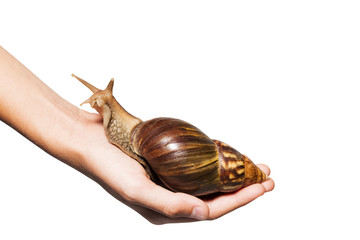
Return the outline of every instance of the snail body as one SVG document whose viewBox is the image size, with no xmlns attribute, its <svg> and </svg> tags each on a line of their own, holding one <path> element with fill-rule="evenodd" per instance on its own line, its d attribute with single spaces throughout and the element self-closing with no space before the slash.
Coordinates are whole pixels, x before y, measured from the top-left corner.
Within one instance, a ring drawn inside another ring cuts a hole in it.
<svg viewBox="0 0 360 240">
<path fill-rule="evenodd" d="M 150 178 L 156 182 L 158 178 L 167 188 L 177 192 L 183 192 L 197 196 L 218 192 L 231 192 L 255 183 L 263 182 L 268 177 L 251 160 L 230 146 L 220 141 L 211 139 L 196 127 L 182 120 L 171 118 L 156 118 L 144 122 L 130 114 L 116 101 L 112 94 L 113 78 L 105 90 L 100 90 L 80 78 L 73 75 L 94 93 L 90 98 L 83 103 L 89 103 L 102 115 L 105 132 L 109 142 L 115 145 L 131 157 L 138 161 L 145 169 Z"/>
</svg>

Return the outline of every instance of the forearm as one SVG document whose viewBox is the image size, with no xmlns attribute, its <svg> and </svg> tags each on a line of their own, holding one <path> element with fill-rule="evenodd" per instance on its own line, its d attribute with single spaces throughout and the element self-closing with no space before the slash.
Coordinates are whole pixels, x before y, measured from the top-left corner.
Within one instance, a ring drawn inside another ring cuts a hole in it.
<svg viewBox="0 0 360 240">
<path fill-rule="evenodd" d="M 79 165 L 77 158 L 80 150 L 74 147 L 75 142 L 78 141 L 77 130 L 76 126 L 82 125 L 78 123 L 86 120 L 86 114 L 76 107 L 64 100 L 47 86 L 24 66 L 0 46 L 0 119 L 15 129 L 47 152 L 56 157 L 75 167 Z"/>
</svg>

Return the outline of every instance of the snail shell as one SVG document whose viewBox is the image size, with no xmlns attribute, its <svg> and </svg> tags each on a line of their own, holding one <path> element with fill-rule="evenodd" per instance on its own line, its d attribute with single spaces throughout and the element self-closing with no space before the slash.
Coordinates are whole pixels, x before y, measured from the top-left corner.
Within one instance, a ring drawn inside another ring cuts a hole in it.
<svg viewBox="0 0 360 240">
<path fill-rule="evenodd" d="M 268 178 L 250 159 L 225 143 L 217 140 L 212 140 L 196 127 L 182 120 L 171 118 L 157 118 L 143 122 L 125 111 L 112 95 L 113 78 L 105 90 L 100 90 L 83 80 L 73 75 L 94 93 L 85 103 L 90 103 L 103 117 L 104 128 L 109 141 L 143 165 L 150 178 L 155 181 L 160 180 L 165 186 L 174 191 L 179 191 L 198 196 L 218 192 L 231 192 L 252 184 L 262 182 Z"/>
<path fill-rule="evenodd" d="M 196 127 L 182 120 L 169 118 L 156 118 L 137 125 L 132 131 L 130 141 L 132 150 L 139 155 L 145 158 L 161 181 L 172 190 L 184 192 L 194 195 L 203 195 L 215 192 L 231 192 L 256 182 L 261 182 L 266 179 L 266 175 L 258 168 L 246 157 L 228 145 L 220 141 L 212 140 Z"/>
</svg>

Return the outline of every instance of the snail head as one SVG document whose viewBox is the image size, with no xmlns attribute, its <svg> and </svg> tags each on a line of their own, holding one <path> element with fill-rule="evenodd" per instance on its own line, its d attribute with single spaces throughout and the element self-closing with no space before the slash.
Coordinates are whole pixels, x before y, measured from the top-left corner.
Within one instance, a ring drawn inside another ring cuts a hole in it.
<svg viewBox="0 0 360 240">
<path fill-rule="evenodd" d="M 93 92 L 93 95 L 88 99 L 84 101 L 81 105 L 89 103 L 91 106 L 93 108 L 101 114 L 103 118 L 104 126 L 108 126 L 107 125 L 110 119 L 111 113 L 109 106 L 109 103 L 112 101 L 113 97 L 112 93 L 113 89 L 114 79 L 112 78 L 106 88 L 107 89 L 101 90 L 95 87 L 86 81 L 80 78 L 73 74 L 72 75 L 72 76 L 79 80 L 82 83 Z"/>
</svg>

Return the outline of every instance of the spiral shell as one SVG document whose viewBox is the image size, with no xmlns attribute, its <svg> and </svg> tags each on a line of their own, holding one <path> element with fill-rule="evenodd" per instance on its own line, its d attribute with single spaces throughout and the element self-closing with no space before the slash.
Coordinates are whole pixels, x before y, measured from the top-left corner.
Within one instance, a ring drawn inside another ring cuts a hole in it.
<svg viewBox="0 0 360 240">
<path fill-rule="evenodd" d="M 130 140 L 130 145 L 133 151 L 144 158 L 145 158 L 161 181 L 169 188 L 175 191 L 179 191 L 195 195 L 204 195 L 216 192 L 227 192 L 234 191 L 250 184 L 257 182 L 261 182 L 266 179 L 266 175 L 251 162 L 248 158 L 226 144 L 220 141 L 212 140 L 196 127 L 182 120 L 170 118 L 156 118 L 141 123 L 132 130 Z"/>
</svg>

